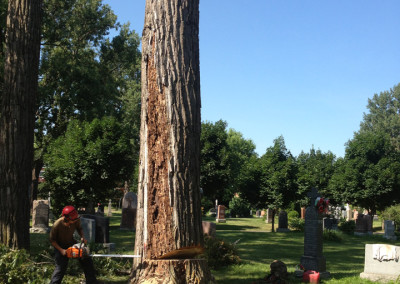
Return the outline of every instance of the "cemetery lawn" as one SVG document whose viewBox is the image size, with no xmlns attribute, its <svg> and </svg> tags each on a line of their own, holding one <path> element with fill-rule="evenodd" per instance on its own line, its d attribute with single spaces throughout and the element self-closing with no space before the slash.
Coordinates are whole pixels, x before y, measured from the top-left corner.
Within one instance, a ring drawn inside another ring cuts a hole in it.
<svg viewBox="0 0 400 284">
<path fill-rule="evenodd" d="M 300 263 L 300 259 L 304 251 L 304 232 L 271 233 L 271 224 L 267 224 L 260 218 L 228 218 L 226 223 L 217 223 L 217 237 L 232 242 L 239 240 L 237 246 L 239 255 L 243 261 L 242 264 L 225 267 L 212 271 L 217 283 L 235 284 L 246 283 L 248 284 L 255 283 L 265 277 L 270 271 L 270 264 L 275 260 L 281 260 L 287 265 L 288 271 L 291 275 L 289 279 L 290 283 L 301 283 L 301 280 L 295 278 L 292 273 Z M 375 283 L 361 278 L 358 276 L 364 269 L 364 256 L 365 244 L 378 243 L 396 244 L 396 242 L 386 240 L 382 236 L 378 235 L 362 237 L 339 234 L 342 238 L 342 242 L 324 241 L 323 254 L 325 256 L 327 269 L 331 274 L 331 279 L 323 281 L 323 283 Z M 379 231 L 380 222 L 374 225 L 374 231 Z M 274 227 L 277 228 L 277 221 Z"/>
<path fill-rule="evenodd" d="M 266 224 L 262 218 L 252 218 L 227 218 L 227 223 L 217 223 L 217 237 L 230 242 L 238 241 L 237 246 L 239 255 L 242 260 L 242 264 L 223 267 L 212 271 L 217 283 L 236 284 L 244 283 L 250 284 L 265 277 L 270 271 L 270 264 L 275 260 L 281 260 L 286 264 L 290 274 L 289 283 L 301 283 L 301 280 L 295 278 L 293 274 L 303 253 L 304 232 L 271 233 L 271 224 Z M 327 269 L 331 274 L 332 278 L 322 283 L 375 283 L 359 278 L 359 274 L 364 270 L 364 252 L 365 244 L 372 243 L 379 243 L 396 244 L 396 242 L 389 241 L 378 235 L 362 237 L 339 234 L 343 237 L 342 242 L 324 241 L 323 254 L 326 258 Z M 134 232 L 121 230 L 119 228 L 121 217 L 121 211 L 113 211 L 113 215 L 110 219 L 110 241 L 116 244 L 116 254 L 134 254 Z M 45 249 L 49 250 L 48 234 L 35 234 L 31 233 L 31 254 L 38 255 Z M 110 276 L 98 278 L 106 283 L 127 283 L 129 276 Z M 80 283 L 73 280 L 83 279 L 83 275 L 79 279 L 68 276 L 68 283 Z M 381 231 L 380 221 L 373 224 L 376 232 Z M 215 218 L 203 217 L 205 221 L 215 221 Z M 42 261 L 52 261 L 44 259 Z"/>
</svg>

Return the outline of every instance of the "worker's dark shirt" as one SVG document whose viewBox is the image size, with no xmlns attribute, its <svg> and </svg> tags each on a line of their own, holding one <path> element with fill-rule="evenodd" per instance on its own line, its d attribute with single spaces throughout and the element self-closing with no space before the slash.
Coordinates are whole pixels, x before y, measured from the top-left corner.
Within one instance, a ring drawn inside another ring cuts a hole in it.
<svg viewBox="0 0 400 284">
<path fill-rule="evenodd" d="M 66 249 L 76 243 L 76 242 L 73 237 L 75 231 L 76 229 L 79 233 L 81 229 L 82 229 L 80 219 L 75 222 L 71 224 L 65 225 L 64 221 L 64 217 L 60 217 L 53 225 L 50 234 L 50 242 L 54 241 L 58 243 L 58 245 L 64 249 Z"/>
</svg>

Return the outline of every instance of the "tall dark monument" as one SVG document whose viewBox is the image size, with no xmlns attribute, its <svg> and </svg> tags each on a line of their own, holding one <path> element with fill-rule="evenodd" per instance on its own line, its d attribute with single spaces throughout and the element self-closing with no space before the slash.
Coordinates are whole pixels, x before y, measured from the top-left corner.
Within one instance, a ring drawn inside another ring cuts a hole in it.
<svg viewBox="0 0 400 284">
<path fill-rule="evenodd" d="M 310 199 L 310 205 L 306 209 L 305 218 L 304 241 L 304 254 L 301 258 L 300 264 L 307 270 L 312 270 L 320 272 L 322 278 L 329 277 L 329 272 L 326 272 L 326 260 L 323 254 L 323 230 L 322 217 L 319 213 L 315 205 L 316 200 L 320 195 L 316 188 L 312 188 L 312 190 L 307 194 Z"/>
</svg>

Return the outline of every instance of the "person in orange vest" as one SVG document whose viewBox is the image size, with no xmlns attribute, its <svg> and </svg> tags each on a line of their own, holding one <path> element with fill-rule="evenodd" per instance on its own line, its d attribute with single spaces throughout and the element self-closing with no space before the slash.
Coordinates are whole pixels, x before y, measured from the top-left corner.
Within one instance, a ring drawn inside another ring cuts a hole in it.
<svg viewBox="0 0 400 284">
<path fill-rule="evenodd" d="M 69 205 L 62 210 L 62 216 L 54 223 L 50 232 L 50 241 L 54 249 L 56 266 L 52 275 L 51 284 L 61 283 L 67 269 L 69 259 L 67 256 L 67 249 L 73 246 L 76 242 L 73 237 L 73 235 L 76 230 L 81 237 L 81 242 L 86 244 L 87 242 L 84 236 L 80 220 L 80 217 L 76 209 L 73 206 Z M 93 284 L 98 283 L 95 274 L 93 263 L 91 257 L 87 257 L 83 258 L 78 258 L 82 268 L 83 268 L 87 284 Z"/>
</svg>

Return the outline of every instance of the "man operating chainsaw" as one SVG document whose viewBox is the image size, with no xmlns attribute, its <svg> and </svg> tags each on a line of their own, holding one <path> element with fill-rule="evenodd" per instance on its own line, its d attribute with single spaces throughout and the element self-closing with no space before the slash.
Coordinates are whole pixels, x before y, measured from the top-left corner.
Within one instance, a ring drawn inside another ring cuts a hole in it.
<svg viewBox="0 0 400 284">
<path fill-rule="evenodd" d="M 79 261 L 84 271 L 87 284 L 97 283 L 92 259 L 88 256 L 84 257 L 82 250 L 73 248 L 76 242 L 73 237 L 74 232 L 77 231 L 81 238 L 81 243 L 87 244 L 87 242 L 84 237 L 80 221 L 80 218 L 77 211 L 74 207 L 69 205 L 62 210 L 62 217 L 57 220 L 52 227 L 50 234 L 50 241 L 55 250 L 55 259 L 56 265 L 50 284 L 61 283 L 67 269 L 69 258 L 78 258 Z"/>
</svg>

